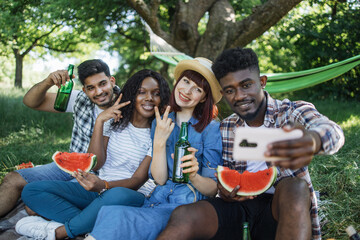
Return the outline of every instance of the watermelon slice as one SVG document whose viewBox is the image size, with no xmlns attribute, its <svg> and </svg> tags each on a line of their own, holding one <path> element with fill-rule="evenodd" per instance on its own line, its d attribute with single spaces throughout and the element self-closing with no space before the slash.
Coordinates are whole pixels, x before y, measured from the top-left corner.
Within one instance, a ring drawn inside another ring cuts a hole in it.
<svg viewBox="0 0 360 240">
<path fill-rule="evenodd" d="M 76 171 L 77 173 L 78 169 L 80 169 L 85 172 L 89 172 L 96 164 L 97 160 L 95 155 L 91 153 L 78 153 L 74 152 L 70 153 L 66 152 L 60 152 L 58 151 L 53 154 L 52 158 L 53 160 L 57 165 L 60 169 L 70 174 L 71 174 Z"/>
<path fill-rule="evenodd" d="M 28 168 L 33 168 L 34 166 L 34 164 L 33 163 L 29 161 L 28 163 L 23 163 L 15 166 L 15 168 L 16 170 Z"/>
<path fill-rule="evenodd" d="M 244 171 L 242 174 L 235 170 L 232 170 L 226 167 L 218 166 L 217 170 L 219 182 L 221 183 L 224 188 L 230 192 L 238 185 L 240 185 L 240 189 L 238 190 L 237 195 L 242 196 L 253 196 L 258 195 L 264 192 L 272 186 L 276 179 L 277 175 L 277 168 L 273 167 L 253 173 L 254 172 Z"/>
</svg>

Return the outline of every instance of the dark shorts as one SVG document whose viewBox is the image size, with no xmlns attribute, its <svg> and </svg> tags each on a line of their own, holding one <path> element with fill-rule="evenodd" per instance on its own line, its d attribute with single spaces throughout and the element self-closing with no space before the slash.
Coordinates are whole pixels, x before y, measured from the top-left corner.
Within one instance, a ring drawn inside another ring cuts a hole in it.
<svg viewBox="0 0 360 240">
<path fill-rule="evenodd" d="M 241 202 L 226 202 L 219 198 L 214 198 L 205 200 L 212 204 L 216 211 L 218 216 L 218 221 L 219 227 L 217 232 L 213 239 L 225 240 L 226 239 L 242 239 L 243 222 L 249 222 L 249 226 L 252 240 L 260 240 L 275 239 L 275 235 L 277 226 L 277 223 L 273 217 L 271 210 L 271 205 L 273 194 L 261 194 L 254 199 Z"/>
</svg>

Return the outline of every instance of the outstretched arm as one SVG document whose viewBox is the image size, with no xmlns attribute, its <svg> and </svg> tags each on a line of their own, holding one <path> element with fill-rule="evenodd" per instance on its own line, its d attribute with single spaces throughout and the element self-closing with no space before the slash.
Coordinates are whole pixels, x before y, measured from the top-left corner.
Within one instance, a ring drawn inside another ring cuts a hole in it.
<svg viewBox="0 0 360 240">
<path fill-rule="evenodd" d="M 266 156 L 281 156 L 290 158 L 290 161 L 280 161 L 275 163 L 275 165 L 285 168 L 296 169 L 309 165 L 312 159 L 315 154 L 334 154 L 343 146 L 345 139 L 342 129 L 337 124 L 321 114 L 316 110 L 312 104 L 304 103 L 294 111 L 291 116 L 295 126 L 285 126 L 282 128 L 286 131 L 290 131 L 295 128 L 303 130 L 303 137 L 289 141 L 281 141 L 270 144 L 267 151 Z"/>
<path fill-rule="evenodd" d="M 56 85 L 59 87 L 71 78 L 69 76 L 67 70 L 59 70 L 50 74 L 47 78 L 33 86 L 25 95 L 23 99 L 23 103 L 27 106 L 33 109 L 42 111 L 53 112 L 58 112 L 53 108 L 56 96 L 56 93 L 51 93 L 47 92 L 52 86 Z"/>
<path fill-rule="evenodd" d="M 300 125 L 293 128 L 291 127 L 283 127 L 283 131 L 291 131 L 294 129 L 300 129 L 303 131 L 303 135 L 301 138 L 290 140 L 274 142 L 268 145 L 268 148 L 264 155 L 268 157 L 274 156 L 278 156 L 287 158 L 290 160 L 283 160 L 274 162 L 273 164 L 280 167 L 284 168 L 297 169 L 309 165 L 312 160 L 314 155 L 320 151 L 321 145 L 321 139 L 317 132 L 306 130 Z"/>
</svg>

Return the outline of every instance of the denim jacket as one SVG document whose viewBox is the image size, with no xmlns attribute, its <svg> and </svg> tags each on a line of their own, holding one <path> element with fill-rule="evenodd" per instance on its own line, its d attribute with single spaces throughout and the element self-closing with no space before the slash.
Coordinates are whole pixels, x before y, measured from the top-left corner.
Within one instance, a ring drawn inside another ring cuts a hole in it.
<svg viewBox="0 0 360 240">
<path fill-rule="evenodd" d="M 214 174 L 218 165 L 223 165 L 222 154 L 222 146 L 220 130 L 220 123 L 213 121 L 200 133 L 195 130 L 193 126 L 199 121 L 192 117 L 188 122 L 188 140 L 192 146 L 198 150 L 195 155 L 199 163 L 199 167 L 198 174 L 204 177 L 209 177 L 216 181 Z M 151 204 L 163 203 L 163 202 L 179 204 L 185 204 L 197 201 L 205 198 L 192 184 L 174 183 L 169 179 L 164 185 L 158 185 L 148 200 L 149 200 Z M 175 125 L 174 129 L 166 142 L 166 154 L 168 170 L 168 177 L 171 179 L 173 170 L 173 160 L 170 154 L 174 153 L 175 145 L 178 139 L 180 132 L 180 126 Z M 151 138 L 154 139 L 154 136 L 156 124 L 156 119 L 152 122 L 151 133 Z M 168 115 L 176 123 L 175 116 L 177 115 L 173 112 Z M 150 170 L 148 175 L 152 178 Z"/>
</svg>

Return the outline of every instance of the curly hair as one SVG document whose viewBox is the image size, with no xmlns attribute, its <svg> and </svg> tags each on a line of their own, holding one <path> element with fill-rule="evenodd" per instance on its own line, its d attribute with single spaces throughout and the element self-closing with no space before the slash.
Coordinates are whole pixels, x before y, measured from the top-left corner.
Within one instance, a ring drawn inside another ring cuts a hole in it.
<svg viewBox="0 0 360 240">
<path fill-rule="evenodd" d="M 176 83 L 171 94 L 170 100 L 170 104 L 171 108 L 175 113 L 181 111 L 181 107 L 176 104 L 175 98 L 174 91 L 180 79 L 182 79 L 184 76 L 196 83 L 199 87 L 203 89 L 206 94 L 205 97 L 206 98 L 205 102 L 199 103 L 196 106 L 193 112 L 193 117 L 200 121 L 193 126 L 197 132 L 202 132 L 206 127 L 210 123 L 214 117 L 214 111 L 218 110 L 214 103 L 210 86 L 207 80 L 199 73 L 195 71 L 191 70 L 186 70 L 181 74 Z"/>
<path fill-rule="evenodd" d="M 121 89 L 122 97 L 121 102 L 131 101 L 131 103 L 121 109 L 122 114 L 123 118 L 118 122 L 112 124 L 112 128 L 118 128 L 121 130 L 125 129 L 128 125 L 132 117 L 135 107 L 135 103 L 139 88 L 142 86 L 142 83 L 145 78 L 150 77 L 154 79 L 158 82 L 160 93 L 160 104 L 158 107 L 162 114 L 169 102 L 170 92 L 169 86 L 166 80 L 158 73 L 154 71 L 146 69 L 144 69 L 137 72 L 130 77 L 126 82 Z M 155 115 L 148 119 L 150 126 L 152 121 L 155 117 Z"/>
<path fill-rule="evenodd" d="M 238 47 L 236 48 L 228 49 L 222 52 L 216 59 L 213 65 L 212 64 L 212 69 L 218 81 L 229 73 L 234 72 L 241 70 L 248 69 L 252 71 L 256 71 L 260 73 L 258 61 L 258 58 L 256 54 L 252 49 L 248 48 L 242 48 Z"/>
<path fill-rule="evenodd" d="M 92 60 L 87 60 L 81 63 L 78 67 L 78 71 L 79 79 L 83 86 L 85 83 L 85 79 L 90 76 L 100 73 L 104 72 L 104 73 L 107 77 L 111 77 L 109 68 L 107 64 L 100 59 L 90 59 Z"/>
</svg>

